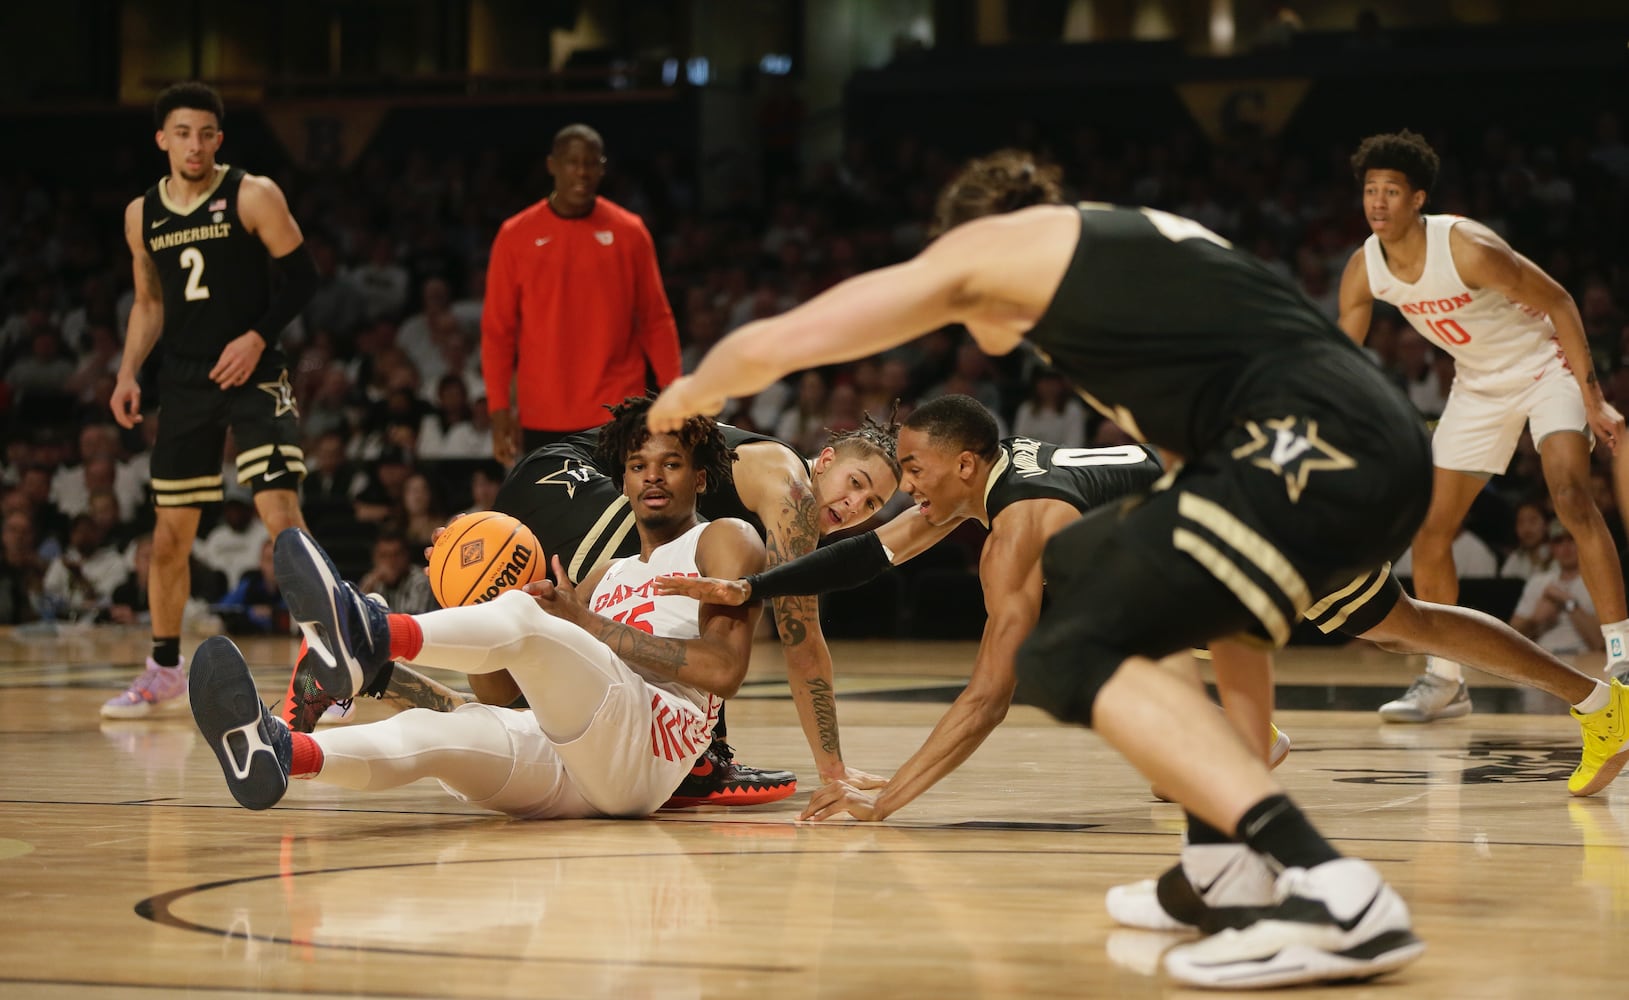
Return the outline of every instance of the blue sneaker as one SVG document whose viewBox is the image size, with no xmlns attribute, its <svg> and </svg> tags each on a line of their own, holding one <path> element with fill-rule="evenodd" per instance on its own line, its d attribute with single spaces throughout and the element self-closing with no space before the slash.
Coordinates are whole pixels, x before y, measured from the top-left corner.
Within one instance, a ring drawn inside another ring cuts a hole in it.
<svg viewBox="0 0 1629 1000">
<path fill-rule="evenodd" d="M 262 704 L 243 654 L 229 638 L 219 635 L 205 640 L 194 652 L 188 695 L 195 721 L 221 765 L 231 794 L 241 806 L 262 811 L 276 804 L 286 792 L 292 760 L 292 741 L 288 727 Z"/>
<path fill-rule="evenodd" d="M 287 528 L 276 537 L 273 566 L 291 616 L 301 628 L 312 656 L 308 656 L 313 674 L 324 693 L 337 700 L 350 698 L 370 685 L 384 665 L 390 661 L 388 611 L 383 605 L 367 599 L 352 585 L 342 580 L 334 564 L 311 536 L 300 528 Z"/>
</svg>

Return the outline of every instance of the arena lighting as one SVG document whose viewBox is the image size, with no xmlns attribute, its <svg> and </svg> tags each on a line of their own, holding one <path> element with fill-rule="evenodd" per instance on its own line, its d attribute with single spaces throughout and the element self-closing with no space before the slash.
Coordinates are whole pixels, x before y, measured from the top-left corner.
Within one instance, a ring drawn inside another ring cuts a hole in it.
<svg viewBox="0 0 1629 1000">
<path fill-rule="evenodd" d="M 782 53 L 767 53 L 760 60 L 759 69 L 762 74 L 772 76 L 785 76 L 790 74 L 792 66 L 792 59 L 790 55 Z"/>
</svg>

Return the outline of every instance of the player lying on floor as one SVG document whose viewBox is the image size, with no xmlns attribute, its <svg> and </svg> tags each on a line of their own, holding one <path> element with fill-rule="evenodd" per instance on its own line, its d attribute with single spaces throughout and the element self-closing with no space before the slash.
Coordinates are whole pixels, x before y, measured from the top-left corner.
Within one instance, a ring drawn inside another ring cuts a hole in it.
<svg viewBox="0 0 1629 1000">
<path fill-rule="evenodd" d="M 276 539 L 275 567 L 291 613 L 306 636 L 322 688 L 341 698 L 364 689 L 392 659 L 477 674 L 508 668 L 533 707 L 528 711 L 471 703 L 449 713 L 416 709 L 370 724 L 297 734 L 261 704 L 241 651 L 223 636 L 200 645 L 193 665 L 191 700 L 194 716 L 238 803 L 252 809 L 267 809 L 283 798 L 290 777 L 310 778 L 358 790 L 386 789 L 433 777 L 461 801 L 524 819 L 645 816 L 665 803 L 709 743 L 720 702 L 736 692 L 746 673 L 758 609 L 720 607 L 677 596 L 646 597 L 654 576 L 671 573 L 740 575 L 764 568 L 764 544 L 750 525 L 736 519 L 699 521 L 694 502 L 708 481 L 727 471 L 728 449 L 712 420 L 694 420 L 676 434 L 648 434 L 640 416 L 624 427 L 622 484 L 635 512 L 640 554 L 613 561 L 578 589 L 563 574 L 558 585 L 542 580 L 483 604 L 412 615 L 393 614 L 343 580 L 311 536 L 291 528 Z M 609 618 L 649 603 L 636 628 Z"/>
</svg>

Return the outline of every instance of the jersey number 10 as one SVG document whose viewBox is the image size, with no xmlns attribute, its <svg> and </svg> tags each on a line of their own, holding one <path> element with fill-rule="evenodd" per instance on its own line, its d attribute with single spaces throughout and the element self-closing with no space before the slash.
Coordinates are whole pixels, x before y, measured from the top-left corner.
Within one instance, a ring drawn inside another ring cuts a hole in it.
<svg viewBox="0 0 1629 1000">
<path fill-rule="evenodd" d="M 1471 335 L 1455 320 L 1450 318 L 1432 321 L 1428 319 L 1424 321 L 1434 334 L 1445 343 L 1451 345 L 1462 345 L 1471 341 Z"/>
</svg>

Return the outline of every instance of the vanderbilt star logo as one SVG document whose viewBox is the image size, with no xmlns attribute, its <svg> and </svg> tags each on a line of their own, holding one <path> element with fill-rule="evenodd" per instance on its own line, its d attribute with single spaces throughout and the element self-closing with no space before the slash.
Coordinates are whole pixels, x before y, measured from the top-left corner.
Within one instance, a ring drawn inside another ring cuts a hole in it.
<svg viewBox="0 0 1629 1000">
<path fill-rule="evenodd" d="M 1245 426 L 1252 439 L 1231 452 L 1233 459 L 1243 459 L 1255 455 L 1249 463 L 1283 477 L 1292 504 L 1298 501 L 1313 471 L 1338 471 L 1357 467 L 1355 460 L 1318 437 L 1318 422 L 1292 417 L 1265 421 L 1260 426 L 1254 421 L 1247 422 Z"/>
<path fill-rule="evenodd" d="M 593 470 L 575 460 L 568 460 L 565 466 L 537 480 L 535 485 L 560 485 L 566 488 L 568 499 L 574 498 L 576 486 L 587 482 L 593 474 Z"/>
<path fill-rule="evenodd" d="M 292 388 L 289 382 L 286 369 L 280 372 L 278 381 L 257 383 L 257 388 L 273 397 L 276 401 L 276 407 L 273 416 L 278 418 L 286 413 L 292 413 L 298 418 L 298 412 Z"/>
</svg>

